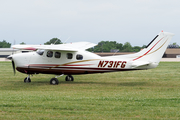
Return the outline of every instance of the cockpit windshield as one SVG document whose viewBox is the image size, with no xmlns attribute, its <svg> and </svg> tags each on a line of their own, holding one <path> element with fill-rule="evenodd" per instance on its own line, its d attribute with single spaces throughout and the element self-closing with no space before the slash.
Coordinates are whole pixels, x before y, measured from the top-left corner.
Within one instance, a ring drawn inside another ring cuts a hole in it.
<svg viewBox="0 0 180 120">
<path fill-rule="evenodd" d="M 42 55 L 43 55 L 43 54 L 45 50 L 39 49 L 36 51 L 37 54 Z"/>
</svg>

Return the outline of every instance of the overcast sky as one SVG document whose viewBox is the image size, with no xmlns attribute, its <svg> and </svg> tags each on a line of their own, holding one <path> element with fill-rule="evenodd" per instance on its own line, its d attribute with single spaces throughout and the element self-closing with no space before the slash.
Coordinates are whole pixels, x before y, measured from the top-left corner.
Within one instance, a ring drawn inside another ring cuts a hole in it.
<svg viewBox="0 0 180 120">
<path fill-rule="evenodd" d="M 43 44 L 52 38 L 56 37 L 61 39 L 62 42 L 73 42 L 86 41 L 90 42 L 97 43 L 101 41 L 115 41 L 121 43 L 130 42 L 132 46 L 138 46 L 147 45 L 159 32 L 163 30 L 163 31 L 175 33 L 175 35 L 172 40 L 171 43 L 175 42 L 180 45 L 180 0 L 0 0 L 0 41 L 5 40 L 13 44 L 14 39 L 17 44 L 24 42 L 27 44 Z"/>
</svg>

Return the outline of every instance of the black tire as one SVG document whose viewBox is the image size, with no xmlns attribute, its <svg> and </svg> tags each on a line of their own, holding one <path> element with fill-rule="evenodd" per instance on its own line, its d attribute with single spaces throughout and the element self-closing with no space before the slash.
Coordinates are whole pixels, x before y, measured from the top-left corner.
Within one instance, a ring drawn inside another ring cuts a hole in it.
<svg viewBox="0 0 180 120">
<path fill-rule="evenodd" d="M 50 80 L 50 84 L 54 85 L 58 85 L 59 83 L 59 82 L 57 78 L 53 78 Z"/>
<path fill-rule="evenodd" d="M 66 76 L 65 80 L 68 81 L 74 81 L 74 80 L 73 76 L 69 75 L 67 76 Z"/>
<path fill-rule="evenodd" d="M 24 80 L 24 83 L 30 83 L 31 81 L 32 80 L 28 77 L 27 76 Z"/>
</svg>

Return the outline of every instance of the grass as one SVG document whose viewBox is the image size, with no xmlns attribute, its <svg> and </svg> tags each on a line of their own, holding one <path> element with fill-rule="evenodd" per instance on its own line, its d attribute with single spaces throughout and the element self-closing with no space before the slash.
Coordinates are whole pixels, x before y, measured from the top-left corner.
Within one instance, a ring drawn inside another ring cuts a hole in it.
<svg viewBox="0 0 180 120">
<path fill-rule="evenodd" d="M 59 78 L 60 84 L 58 85 L 50 85 L 49 82 L 53 75 L 42 75 L 42 74 L 31 77 L 32 83 L 24 83 L 23 80 L 27 75 L 17 72 L 14 77 L 12 67 L 10 62 L 0 62 L 0 119 L 10 119 L 14 120 L 29 119 L 39 120 L 48 119 L 180 119 L 180 62 L 161 62 L 157 68 L 150 70 L 138 71 L 120 72 L 100 74 L 82 75 L 74 76 L 75 80 L 74 82 L 65 82 L 65 76 Z"/>
</svg>

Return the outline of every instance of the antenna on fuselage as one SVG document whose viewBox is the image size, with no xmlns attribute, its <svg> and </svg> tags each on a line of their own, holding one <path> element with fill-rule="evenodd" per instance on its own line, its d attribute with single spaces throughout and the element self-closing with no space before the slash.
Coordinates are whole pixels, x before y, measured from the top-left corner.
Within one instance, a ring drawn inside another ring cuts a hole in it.
<svg viewBox="0 0 180 120">
<path fill-rule="evenodd" d="M 59 38 L 59 41 L 61 36 L 58 38 L 57 39 L 54 43 L 51 43 L 51 45 L 55 45 L 55 44 L 58 40 Z"/>
<path fill-rule="evenodd" d="M 65 42 L 62 43 L 65 44 L 71 37 L 72 36 L 68 37 L 65 41 Z"/>
<path fill-rule="evenodd" d="M 55 43 L 51 45 L 55 45 L 55 44 L 58 40 L 58 39 L 54 42 Z"/>
</svg>

